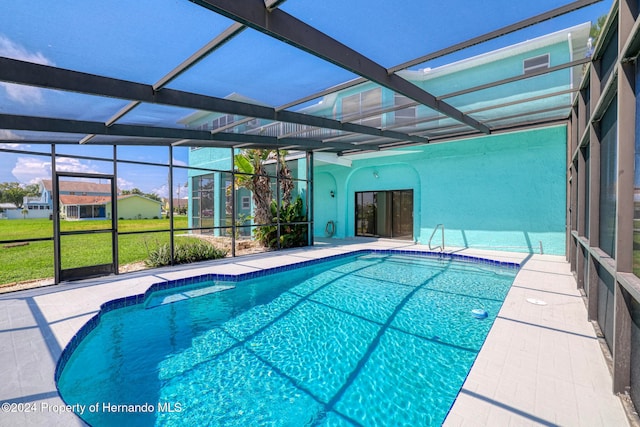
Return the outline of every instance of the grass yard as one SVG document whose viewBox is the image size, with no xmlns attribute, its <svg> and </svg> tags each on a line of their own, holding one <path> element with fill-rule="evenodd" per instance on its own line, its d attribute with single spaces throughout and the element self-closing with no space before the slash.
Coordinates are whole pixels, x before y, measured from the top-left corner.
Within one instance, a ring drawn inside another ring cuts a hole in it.
<svg viewBox="0 0 640 427">
<path fill-rule="evenodd" d="M 0 285 L 54 277 L 53 241 L 42 241 L 20 246 L 0 245 Z M 169 242 L 169 221 L 165 219 L 156 220 L 119 220 L 118 225 L 119 232 L 167 230 L 167 232 L 120 235 L 118 241 L 119 261 L 121 266 L 145 260 L 148 254 L 147 250 L 160 244 Z M 111 252 L 110 233 L 63 236 L 61 240 L 62 260 L 63 268 L 69 268 L 107 263 L 111 262 Z M 37 238 L 51 238 L 53 234 L 53 221 L 45 219 L 26 219 L 22 220 L 0 220 L 0 240 L 13 240 Z M 71 221 L 60 224 L 63 231 L 103 229 L 110 226 L 109 221 Z M 177 217 L 174 221 L 174 228 L 187 228 L 187 217 Z"/>
</svg>

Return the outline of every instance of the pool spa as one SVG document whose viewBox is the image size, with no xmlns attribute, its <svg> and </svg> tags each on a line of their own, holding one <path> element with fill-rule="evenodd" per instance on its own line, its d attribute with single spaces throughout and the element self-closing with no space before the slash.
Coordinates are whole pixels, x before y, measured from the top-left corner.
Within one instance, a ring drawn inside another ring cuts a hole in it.
<svg viewBox="0 0 640 427">
<path fill-rule="evenodd" d="M 209 274 L 198 278 L 157 283 L 145 293 L 108 302 L 72 339 L 59 361 L 56 372 L 57 389 L 66 403 L 89 425 L 210 425 L 231 426 L 266 425 L 325 426 L 392 425 L 441 425 L 454 402 L 516 276 L 519 264 L 490 261 L 468 256 L 389 250 L 367 250 L 235 276 Z"/>
</svg>

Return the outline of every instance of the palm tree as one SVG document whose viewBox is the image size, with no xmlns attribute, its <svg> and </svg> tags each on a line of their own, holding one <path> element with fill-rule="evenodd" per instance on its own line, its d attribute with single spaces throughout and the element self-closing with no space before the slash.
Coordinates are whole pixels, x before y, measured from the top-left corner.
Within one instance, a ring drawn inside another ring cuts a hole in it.
<svg viewBox="0 0 640 427">
<path fill-rule="evenodd" d="M 252 192 L 255 207 L 254 214 L 255 223 L 260 224 L 268 224 L 272 222 L 272 218 L 270 209 L 270 205 L 273 198 L 269 177 L 268 177 L 264 168 L 264 162 L 270 158 L 273 150 L 253 149 L 245 150 L 234 156 L 234 162 L 238 170 L 243 174 L 236 175 L 236 182 L 239 187 L 245 188 Z"/>
<path fill-rule="evenodd" d="M 236 183 L 238 187 L 245 188 L 252 192 L 254 205 L 254 218 L 255 224 L 271 224 L 277 222 L 296 222 L 304 219 L 302 212 L 302 200 L 298 197 L 295 203 L 291 202 L 292 193 L 295 187 L 290 170 L 286 163 L 286 151 L 250 149 L 234 156 L 234 162 L 240 174 L 236 175 Z M 300 246 L 297 226 L 295 234 L 292 230 L 283 231 L 286 235 L 291 234 L 292 238 L 285 236 L 280 236 L 280 244 L 277 239 L 277 226 L 273 225 L 268 227 L 261 227 L 253 231 L 256 236 L 265 246 L 274 247 L 279 244 L 284 247 L 295 246 Z M 271 182 L 264 167 L 265 161 L 278 159 L 276 170 L 281 194 L 279 210 L 271 186 Z"/>
</svg>

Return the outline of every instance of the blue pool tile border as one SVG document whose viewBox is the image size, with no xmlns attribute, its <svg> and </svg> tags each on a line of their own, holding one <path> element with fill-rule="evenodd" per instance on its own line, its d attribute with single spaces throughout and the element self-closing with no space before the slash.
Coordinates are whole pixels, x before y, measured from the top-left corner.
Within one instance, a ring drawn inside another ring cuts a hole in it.
<svg viewBox="0 0 640 427">
<path fill-rule="evenodd" d="M 108 301 L 102 304 L 99 311 L 86 323 L 80 329 L 72 338 L 62 352 L 56 366 L 54 377 L 57 389 L 61 374 L 73 353 L 87 335 L 97 327 L 103 314 L 118 309 L 145 303 L 150 295 L 158 291 L 178 288 L 209 281 L 238 282 L 293 270 L 304 267 L 351 257 L 370 254 L 391 255 L 406 255 L 437 259 L 447 259 L 517 270 L 521 267 L 521 263 L 498 261 L 480 257 L 451 253 L 427 251 L 387 249 L 363 249 L 305 261 L 238 274 L 221 274 L 211 273 L 185 278 L 154 283 L 142 294 L 132 295 Z"/>
</svg>

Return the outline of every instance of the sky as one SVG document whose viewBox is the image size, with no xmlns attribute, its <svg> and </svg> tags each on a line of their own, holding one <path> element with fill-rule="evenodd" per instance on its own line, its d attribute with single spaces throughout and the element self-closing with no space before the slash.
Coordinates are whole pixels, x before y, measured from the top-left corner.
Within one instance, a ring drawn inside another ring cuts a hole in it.
<svg viewBox="0 0 640 427">
<path fill-rule="evenodd" d="M 153 84 L 230 25 L 231 21 L 186 0 L 87 0 L 80 2 L 73 0 L 25 0 L 2 2 L 0 6 L 0 56 L 12 58 L 149 84 Z M 397 2 L 362 0 L 287 0 L 279 8 L 354 48 L 387 68 L 557 7 L 571 1 L 540 0 L 529 2 L 506 0 L 469 1 L 457 0 L 404 0 L 400 8 Z M 221 97 L 236 93 L 275 107 L 357 77 L 353 74 L 249 28 L 169 84 L 171 88 Z M 0 113 L 51 117 L 105 122 L 129 101 L 0 83 Z M 607 0 L 565 16 L 415 68 L 433 67 L 496 49 L 596 19 L 609 11 L 612 2 Z M 0 182 L 15 181 L 28 184 L 51 176 L 51 165 L 48 157 L 0 152 Z M 138 188 L 164 196 L 168 195 L 166 168 L 123 166 L 118 171 L 120 189 Z M 193 111 L 184 109 L 141 104 L 119 123 L 181 127 L 178 121 Z M 66 158 L 57 161 L 60 170 L 109 174 L 110 163 Z M 169 151 L 130 147 L 123 150 L 122 156 L 131 160 L 167 163 Z M 28 135 L 23 132 L 0 129 L 0 140 L 11 140 L 0 147 L 15 150 L 48 150 L 49 146 L 26 145 L 19 142 Z M 58 149 L 69 154 L 96 156 L 106 149 L 84 145 Z M 187 165 L 188 149 L 174 151 L 174 163 Z M 175 184 L 187 179 L 185 171 L 176 171 Z M 84 135 L 55 135 L 78 141 Z"/>
</svg>

